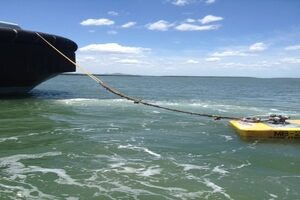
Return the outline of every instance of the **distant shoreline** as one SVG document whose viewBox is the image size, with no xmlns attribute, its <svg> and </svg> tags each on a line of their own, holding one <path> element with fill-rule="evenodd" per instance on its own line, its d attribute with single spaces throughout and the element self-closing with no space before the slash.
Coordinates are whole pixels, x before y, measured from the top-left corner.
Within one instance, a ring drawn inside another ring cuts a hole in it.
<svg viewBox="0 0 300 200">
<path fill-rule="evenodd" d="M 243 78 L 264 79 L 300 79 L 300 76 L 299 78 L 295 77 L 261 77 L 235 76 L 198 76 L 180 75 L 141 75 L 127 74 L 117 73 L 113 73 L 111 74 L 94 74 L 92 75 L 99 76 L 117 76 L 134 77 L 186 77 L 211 78 Z M 68 75 L 77 76 L 86 76 L 86 74 L 80 73 L 64 73 L 59 75 L 65 75 L 70 76 Z"/>
</svg>

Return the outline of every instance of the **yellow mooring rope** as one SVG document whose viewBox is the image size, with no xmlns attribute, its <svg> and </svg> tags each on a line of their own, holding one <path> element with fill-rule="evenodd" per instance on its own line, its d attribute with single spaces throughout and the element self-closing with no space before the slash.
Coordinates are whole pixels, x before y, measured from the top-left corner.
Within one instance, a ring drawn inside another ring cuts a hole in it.
<svg viewBox="0 0 300 200">
<path fill-rule="evenodd" d="M 54 46 L 42 36 L 38 33 L 36 31 L 37 36 L 39 37 L 48 45 L 67 60 L 73 64 L 75 66 L 81 71 L 92 79 L 99 84 L 108 91 L 120 97 L 128 100 L 131 101 L 136 104 L 143 104 L 143 105 L 157 108 L 175 112 L 193 115 L 197 115 L 197 116 L 213 118 L 216 120 L 225 119 L 231 119 L 238 120 L 242 118 L 214 115 L 209 114 L 199 113 L 181 110 L 166 107 L 146 102 L 140 99 L 135 98 L 127 95 L 115 89 L 108 85 L 97 77 L 89 72 L 83 67 L 73 61 L 64 54 Z"/>
</svg>

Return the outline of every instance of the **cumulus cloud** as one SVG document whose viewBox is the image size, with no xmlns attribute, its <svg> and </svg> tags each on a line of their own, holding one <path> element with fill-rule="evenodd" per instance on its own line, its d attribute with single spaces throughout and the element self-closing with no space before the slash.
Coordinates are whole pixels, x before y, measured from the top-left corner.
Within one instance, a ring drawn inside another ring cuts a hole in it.
<svg viewBox="0 0 300 200">
<path fill-rule="evenodd" d="M 189 4 L 189 0 L 173 0 L 172 3 L 173 5 L 180 6 L 184 6 L 188 4 Z"/>
<path fill-rule="evenodd" d="M 186 20 L 187 23 L 192 23 L 196 22 L 196 20 L 191 18 L 189 18 L 187 19 Z"/>
<path fill-rule="evenodd" d="M 250 46 L 249 49 L 250 52 L 259 52 L 263 51 L 267 49 L 267 45 L 261 42 L 257 42 L 259 43 L 255 43 Z"/>
<path fill-rule="evenodd" d="M 109 10 L 108 15 L 114 16 L 118 16 L 120 14 L 118 12 L 114 11 L 110 11 Z"/>
<path fill-rule="evenodd" d="M 201 2 L 204 2 L 206 4 L 212 4 L 216 2 L 216 0 L 167 0 L 170 2 L 174 5 L 177 6 L 185 6 L 189 4 Z"/>
<path fill-rule="evenodd" d="M 245 53 L 240 51 L 225 51 L 221 52 L 216 52 L 211 55 L 213 57 L 228 57 L 241 56 L 245 56 L 249 55 Z"/>
<path fill-rule="evenodd" d="M 79 62 L 89 62 L 96 61 L 96 58 L 93 56 L 84 56 L 80 57 L 76 60 Z"/>
<path fill-rule="evenodd" d="M 207 4 L 211 4 L 215 3 L 215 0 L 206 0 L 205 3 Z"/>
<path fill-rule="evenodd" d="M 151 51 L 151 49 L 147 48 L 137 47 L 123 46 L 119 44 L 115 43 L 108 43 L 104 44 L 91 44 L 80 48 L 79 51 L 84 52 L 96 52 L 103 53 L 120 54 L 140 54 Z"/>
<path fill-rule="evenodd" d="M 124 24 L 120 27 L 125 28 L 129 28 L 136 25 L 136 22 L 129 22 Z"/>
<path fill-rule="evenodd" d="M 205 61 L 210 62 L 216 62 L 221 60 L 221 58 L 217 57 L 209 57 L 205 59 Z"/>
<path fill-rule="evenodd" d="M 183 31 L 200 31 L 215 30 L 219 28 L 221 26 L 217 25 L 210 25 L 202 26 L 191 24 L 184 23 L 182 24 L 181 24 L 175 27 L 176 30 Z"/>
<path fill-rule="evenodd" d="M 80 24 L 84 26 L 106 26 L 113 25 L 115 22 L 109 19 L 103 18 L 99 18 L 101 19 L 88 19 L 81 22 Z"/>
<path fill-rule="evenodd" d="M 135 64 L 146 64 L 144 62 L 136 59 L 120 59 L 122 60 L 117 60 L 116 63 L 127 64 L 132 64 L 130 65 Z"/>
<path fill-rule="evenodd" d="M 198 20 L 199 22 L 203 24 L 207 24 L 209 23 L 223 20 L 223 17 L 211 15 L 208 15 L 203 18 Z"/>
<path fill-rule="evenodd" d="M 300 45 L 291 45 L 293 46 L 289 46 L 285 47 L 285 50 L 291 51 L 296 50 L 300 50 Z"/>
<path fill-rule="evenodd" d="M 198 64 L 199 62 L 199 61 L 191 59 L 190 59 L 186 61 L 186 63 L 191 64 Z"/>
<path fill-rule="evenodd" d="M 159 20 L 159 21 L 152 23 L 151 23 L 145 26 L 150 30 L 162 31 L 166 31 L 172 26 L 174 26 L 168 22 L 164 20 Z"/>
<path fill-rule="evenodd" d="M 284 58 L 280 60 L 282 63 L 293 64 L 300 64 L 300 58 Z"/>
</svg>

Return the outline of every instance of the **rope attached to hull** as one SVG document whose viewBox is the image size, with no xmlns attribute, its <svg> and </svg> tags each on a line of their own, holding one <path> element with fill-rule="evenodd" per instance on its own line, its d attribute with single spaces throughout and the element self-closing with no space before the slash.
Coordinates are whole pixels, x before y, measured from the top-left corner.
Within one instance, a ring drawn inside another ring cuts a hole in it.
<svg viewBox="0 0 300 200">
<path fill-rule="evenodd" d="M 136 104 L 141 104 L 143 105 L 157 108 L 170 111 L 181 113 L 193 115 L 204 117 L 212 118 L 216 120 L 224 119 L 235 120 L 240 120 L 241 118 L 226 116 L 213 115 L 211 114 L 199 113 L 187 111 L 176 109 L 171 108 L 158 105 L 143 101 L 143 100 L 132 97 L 125 94 L 113 88 L 94 75 L 89 72 L 84 68 L 69 58 L 54 46 L 42 36 L 38 33 L 36 31 L 37 36 L 43 40 L 46 44 L 74 65 L 81 71 L 92 79 L 108 91 L 122 98 L 132 102 Z"/>
</svg>

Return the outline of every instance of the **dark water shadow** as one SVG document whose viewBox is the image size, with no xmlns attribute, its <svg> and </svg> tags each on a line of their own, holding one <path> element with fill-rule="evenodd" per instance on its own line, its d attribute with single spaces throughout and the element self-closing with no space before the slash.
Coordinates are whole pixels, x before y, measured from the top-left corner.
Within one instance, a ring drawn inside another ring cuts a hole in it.
<svg viewBox="0 0 300 200">
<path fill-rule="evenodd" d="M 12 94 L 4 95 L 0 95 L 0 100 L 9 100 L 24 99 L 31 98 L 32 94 L 28 93 L 24 94 Z"/>
<path fill-rule="evenodd" d="M 114 99 L 113 96 L 108 95 L 92 94 L 88 94 L 77 92 L 71 92 L 59 90 L 49 90 L 41 89 L 43 90 L 37 89 L 35 89 L 25 94 L 18 94 L 4 95 L 0 95 L 0 100 L 26 100 L 35 99 L 40 100 L 44 99 L 51 100 L 70 99 L 79 98 L 89 98 L 110 99 Z"/>
</svg>

